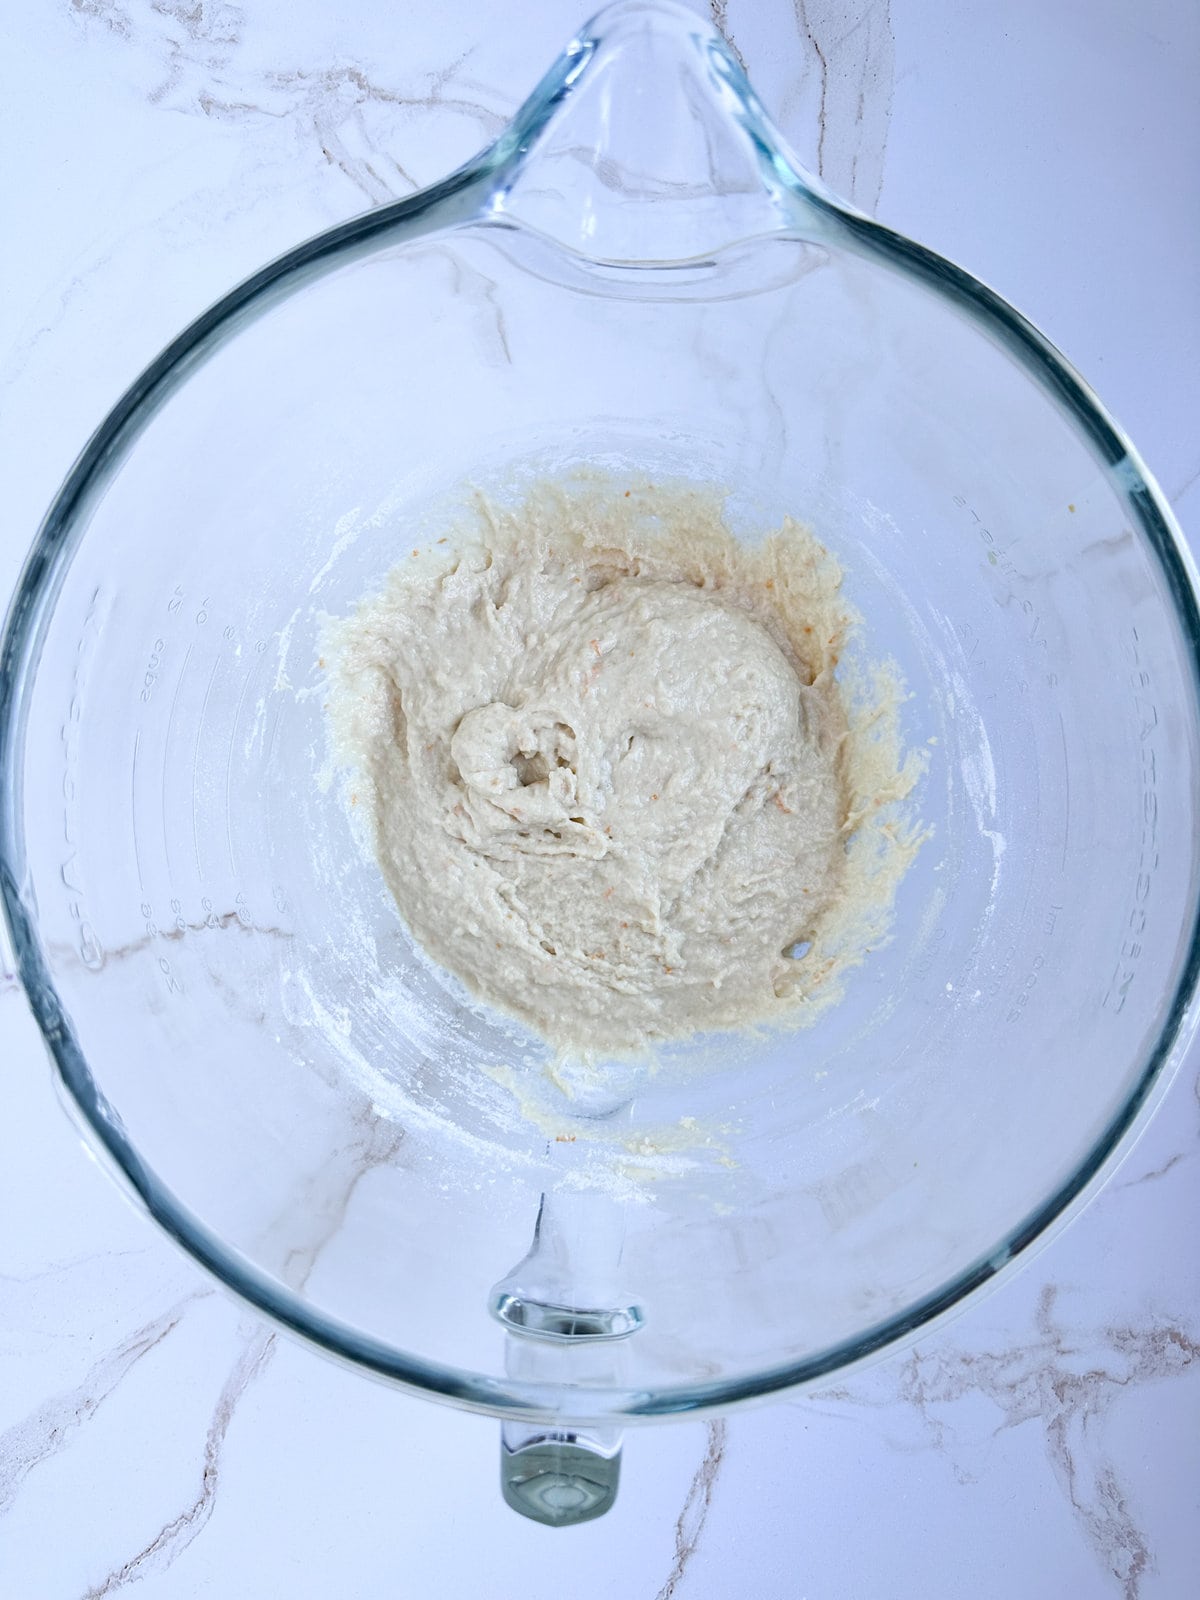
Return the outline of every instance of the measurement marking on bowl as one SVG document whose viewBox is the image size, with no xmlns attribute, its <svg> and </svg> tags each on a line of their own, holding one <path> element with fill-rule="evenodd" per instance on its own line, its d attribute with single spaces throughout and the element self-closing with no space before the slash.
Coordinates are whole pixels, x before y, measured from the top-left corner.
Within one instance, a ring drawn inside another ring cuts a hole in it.
<svg viewBox="0 0 1200 1600">
<path fill-rule="evenodd" d="M 75 928 L 75 947 L 85 967 L 96 972 L 104 965 L 105 953 L 88 914 L 86 873 L 81 854 L 82 831 L 79 786 L 77 780 L 85 695 L 96 642 L 102 632 L 111 608 L 111 599 L 98 587 L 93 590 L 76 644 L 67 713 L 58 731 L 62 746 L 62 837 L 68 853 L 59 861 L 59 879 L 67 894 L 67 912 Z"/>
<path fill-rule="evenodd" d="M 197 780 L 200 758 L 200 752 L 205 720 L 215 680 L 220 663 L 220 656 L 214 659 L 202 702 L 193 749 L 191 795 L 191 807 L 194 853 L 198 880 L 203 881 L 203 869 L 201 859 L 199 833 Z"/>
<path fill-rule="evenodd" d="M 1067 867 L 1071 809 L 1070 778 L 1070 765 L 1064 715 L 1059 711 L 1058 717 L 1062 740 L 1064 768 L 1064 814 L 1062 864 L 1064 875 Z"/>
<path fill-rule="evenodd" d="M 140 728 L 135 731 L 131 764 L 130 792 L 132 843 L 139 889 L 143 898 L 145 897 L 145 886 L 138 839 L 137 812 L 137 767 L 140 744 Z"/>
<path fill-rule="evenodd" d="M 233 760 L 237 741 L 238 728 L 242 718 L 246 698 L 254 673 L 252 666 L 245 674 L 235 710 L 229 740 L 226 763 L 224 794 L 224 814 L 227 851 L 231 875 L 236 878 L 237 874 L 233 843 L 231 818 L 232 814 L 231 796 Z"/>
<path fill-rule="evenodd" d="M 171 702 L 167 720 L 164 742 L 164 760 L 163 781 L 161 793 L 161 813 L 164 848 L 168 879 L 173 881 L 176 875 L 171 861 L 170 832 L 167 811 L 166 774 L 171 746 L 171 735 L 180 696 L 193 646 L 189 644 L 184 654 Z"/>
<path fill-rule="evenodd" d="M 1133 706 L 1140 728 L 1139 740 L 1141 756 L 1141 824 L 1137 868 L 1133 891 L 1133 901 L 1123 927 L 1117 961 L 1101 1005 L 1115 1015 L 1122 1011 L 1139 970 L 1139 962 L 1145 950 L 1144 936 L 1148 920 L 1148 905 L 1159 862 L 1158 828 L 1159 824 L 1158 767 L 1154 742 L 1159 729 L 1159 717 L 1155 701 L 1150 697 L 1154 687 L 1142 655 L 1140 633 L 1132 627 L 1127 648 L 1133 669 L 1129 676 Z"/>
</svg>

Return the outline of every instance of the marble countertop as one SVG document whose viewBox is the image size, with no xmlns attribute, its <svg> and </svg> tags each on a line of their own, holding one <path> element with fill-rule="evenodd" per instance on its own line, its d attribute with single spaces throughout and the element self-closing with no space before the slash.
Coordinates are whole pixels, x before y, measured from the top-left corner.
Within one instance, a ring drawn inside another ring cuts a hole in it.
<svg viewBox="0 0 1200 1600">
<path fill-rule="evenodd" d="M 1051 1597 L 1183 1600 L 1200 1569 L 1200 1053 L 1185 1062 L 1150 1129 L 1088 1210 L 1018 1275 L 920 1344 L 840 1383 L 720 1421 L 680 1423 L 630 1435 L 619 1506 L 605 1520 L 560 1534 L 507 1512 L 496 1491 L 496 1426 L 371 1384 L 270 1331 L 227 1300 L 130 1208 L 80 1144 L 61 1108 L 19 985 L 0 974 L 0 1592 L 14 1600 L 83 1600 L 135 1590 L 147 1599 L 418 1595 L 692 1600 L 747 1594 L 778 1600 Z M 584 14 L 577 1 L 345 0 L 52 0 L 23 10 L 0 60 L 8 228 L 0 303 L 0 469 L 7 511 L 0 533 L 0 600 L 7 594 L 42 511 L 84 439 L 123 387 L 179 327 L 237 279 L 305 235 L 435 179 L 493 135 Z M 1134 437 L 1186 526 L 1200 517 L 1200 199 L 1200 12 L 1183 0 L 1002 0 L 989 7 L 897 0 L 713 0 L 710 9 L 803 160 L 866 209 L 964 263 L 1029 314 L 1092 380 Z"/>
</svg>

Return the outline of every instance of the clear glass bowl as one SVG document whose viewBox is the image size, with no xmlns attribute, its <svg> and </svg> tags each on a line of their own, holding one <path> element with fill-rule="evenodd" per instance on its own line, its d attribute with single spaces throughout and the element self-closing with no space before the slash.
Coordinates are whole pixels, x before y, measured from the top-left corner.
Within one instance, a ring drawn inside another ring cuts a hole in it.
<svg viewBox="0 0 1200 1600">
<path fill-rule="evenodd" d="M 714 1408 L 825 1376 L 909 1336 L 1001 1272 L 1067 1214 L 1128 1135 L 1186 1042 L 1197 969 L 1198 750 L 1196 579 L 1167 508 L 1130 445 L 1083 382 L 1022 316 L 957 267 L 841 205 L 795 163 L 713 29 L 674 5 L 624 0 L 583 29 L 497 142 L 443 183 L 305 243 L 234 291 L 173 342 L 103 422 L 50 509 L 13 602 L 0 663 L 3 894 L 21 977 L 83 1129 L 163 1228 L 239 1295 L 325 1350 L 414 1389 L 508 1419 L 508 1457 L 568 1445 L 613 1462 L 621 1422 Z M 894 657 L 907 680 L 906 735 L 931 754 L 918 805 L 934 832 L 900 891 L 894 939 L 852 976 L 844 1002 L 813 1028 L 739 1049 L 727 1040 L 685 1052 L 617 1119 L 634 1165 L 650 1131 L 687 1113 L 720 1137 L 634 1201 L 588 1191 L 592 1146 L 546 1141 L 483 1067 L 532 1071 L 536 1047 L 417 960 L 336 793 L 324 786 L 319 623 L 370 590 L 467 485 L 512 486 L 582 464 L 719 484 L 746 536 L 789 512 L 811 523 L 843 562 L 871 655 Z M 575 1520 L 608 1502 L 584 1489 L 533 1509 L 546 1520 Z"/>
</svg>

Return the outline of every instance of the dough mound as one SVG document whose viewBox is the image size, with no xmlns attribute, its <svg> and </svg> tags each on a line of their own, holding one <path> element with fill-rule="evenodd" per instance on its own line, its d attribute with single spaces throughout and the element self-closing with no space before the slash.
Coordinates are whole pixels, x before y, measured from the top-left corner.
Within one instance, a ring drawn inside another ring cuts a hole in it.
<svg viewBox="0 0 1200 1600">
<path fill-rule="evenodd" d="M 758 547 L 743 547 L 725 528 L 718 499 L 695 490 L 541 485 L 508 513 L 480 500 L 478 526 L 405 563 L 328 641 L 335 742 L 369 822 L 375 857 L 415 940 L 481 998 L 519 1018 L 563 1052 L 616 1055 L 705 1030 L 740 1028 L 791 1013 L 827 981 L 840 960 L 821 946 L 825 924 L 846 925 L 846 897 L 889 901 L 898 871 L 852 872 L 846 842 L 865 815 L 911 788 L 895 743 L 857 737 L 834 669 L 852 617 L 839 597 L 840 570 L 811 534 L 790 521 Z"/>
</svg>

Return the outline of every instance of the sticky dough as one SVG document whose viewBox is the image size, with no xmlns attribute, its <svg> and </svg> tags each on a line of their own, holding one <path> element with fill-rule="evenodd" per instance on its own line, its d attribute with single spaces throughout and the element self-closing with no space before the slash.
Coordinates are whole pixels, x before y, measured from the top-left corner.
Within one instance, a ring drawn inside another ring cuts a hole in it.
<svg viewBox="0 0 1200 1600">
<path fill-rule="evenodd" d="M 840 598 L 840 570 L 808 531 L 791 522 L 753 549 L 726 531 L 716 498 L 684 489 L 591 488 L 584 494 L 545 484 L 507 514 L 481 501 L 477 526 L 446 541 L 451 555 L 410 557 L 328 640 L 334 736 L 381 869 L 405 923 L 421 946 L 484 1000 L 515 1015 L 564 1052 L 617 1054 L 704 1030 L 736 1028 L 792 1014 L 863 948 L 845 937 L 857 908 L 879 913 L 912 849 L 911 835 L 880 835 L 868 871 L 855 870 L 847 841 L 913 784 L 892 731 L 881 742 L 878 706 L 869 738 L 857 730 L 834 669 L 852 617 Z M 867 936 L 878 937 L 878 914 L 858 918 Z"/>
</svg>

